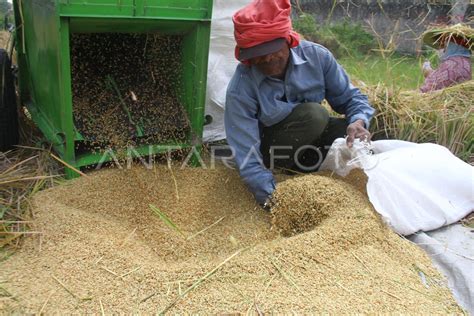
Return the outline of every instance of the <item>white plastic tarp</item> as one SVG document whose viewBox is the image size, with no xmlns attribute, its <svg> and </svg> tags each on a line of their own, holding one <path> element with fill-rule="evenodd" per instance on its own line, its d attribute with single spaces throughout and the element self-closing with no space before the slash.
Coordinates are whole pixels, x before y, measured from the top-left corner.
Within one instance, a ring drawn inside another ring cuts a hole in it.
<svg viewBox="0 0 474 316">
<path fill-rule="evenodd" d="M 447 277 L 448 285 L 459 305 L 472 315 L 474 315 L 474 229 L 459 224 L 458 223 L 429 232 L 420 232 L 408 237 L 412 241 L 425 250 L 431 258 L 435 266 Z"/>
<path fill-rule="evenodd" d="M 211 36 L 208 73 L 207 81 L 206 114 L 212 116 L 212 122 L 204 127 L 204 131 L 203 140 L 206 142 L 219 140 L 225 138 L 224 121 L 224 117 L 225 97 L 228 84 L 235 70 L 238 63 L 234 56 L 235 44 L 233 33 L 233 26 L 232 17 L 235 12 L 252 1 L 248 0 L 214 0 L 212 24 L 211 27 Z"/>
</svg>

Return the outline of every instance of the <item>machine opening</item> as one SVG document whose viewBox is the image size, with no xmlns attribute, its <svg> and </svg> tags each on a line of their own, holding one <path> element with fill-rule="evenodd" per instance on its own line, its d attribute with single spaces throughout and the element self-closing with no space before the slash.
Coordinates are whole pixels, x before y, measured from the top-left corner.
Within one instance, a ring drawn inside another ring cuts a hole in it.
<svg viewBox="0 0 474 316">
<path fill-rule="evenodd" d="M 175 143 L 187 139 L 190 129 L 190 123 L 186 110 L 181 101 L 183 87 L 182 54 L 183 38 L 179 36 L 167 36 L 154 34 L 107 33 L 89 33 L 85 34 L 71 34 L 71 66 L 73 111 L 77 149 L 96 150 L 107 148 L 117 149 L 135 145 Z"/>
</svg>

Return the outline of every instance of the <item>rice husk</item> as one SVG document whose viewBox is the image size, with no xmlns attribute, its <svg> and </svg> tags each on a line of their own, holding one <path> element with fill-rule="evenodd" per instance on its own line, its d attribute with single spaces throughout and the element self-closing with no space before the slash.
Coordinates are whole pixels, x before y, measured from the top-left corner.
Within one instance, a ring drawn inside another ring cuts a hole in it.
<svg viewBox="0 0 474 316">
<path fill-rule="evenodd" d="M 280 208 L 293 202 L 302 207 L 307 206 L 284 190 L 294 191 L 296 187 L 306 188 L 304 195 L 329 195 L 328 203 L 334 203 L 333 209 L 323 199 L 311 197 L 312 201 L 325 205 L 326 217 L 308 231 L 285 239 L 271 226 L 271 215 L 258 208 L 236 171 L 222 168 L 210 169 L 170 169 L 158 165 L 152 171 L 137 167 L 130 170 L 103 170 L 39 193 L 33 202 L 36 216 L 35 230 L 43 234 L 28 240 L 23 248 L 3 263 L 0 272 L 3 287 L 16 298 L 0 300 L 0 306 L 4 312 L 35 313 L 97 313 L 156 313 L 168 309 L 172 313 L 228 314 L 233 313 L 410 313 L 439 314 L 461 312 L 441 277 L 422 250 L 385 227 L 362 192 L 350 184 L 325 176 L 315 175 L 288 179 L 277 187 Z M 150 211 L 149 204 L 154 204 L 173 221 L 187 237 L 218 223 L 194 238 L 187 240 Z M 426 287 L 418 274 L 421 270 L 429 282 Z M 199 285 L 184 296 L 184 291 L 200 280 Z M 357 183 L 360 177 L 349 177 Z"/>
</svg>

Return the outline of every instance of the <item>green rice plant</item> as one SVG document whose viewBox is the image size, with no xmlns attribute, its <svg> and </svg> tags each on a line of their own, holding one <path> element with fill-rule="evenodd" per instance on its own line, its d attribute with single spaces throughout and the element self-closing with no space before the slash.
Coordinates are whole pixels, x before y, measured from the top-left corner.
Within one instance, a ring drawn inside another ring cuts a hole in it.
<svg viewBox="0 0 474 316">
<path fill-rule="evenodd" d="M 166 225 L 178 233 L 184 238 L 186 238 L 185 234 L 181 231 L 177 225 L 164 213 L 158 208 L 155 206 L 151 204 L 149 204 L 150 209 L 152 210 L 154 214 L 158 216 Z"/>
</svg>

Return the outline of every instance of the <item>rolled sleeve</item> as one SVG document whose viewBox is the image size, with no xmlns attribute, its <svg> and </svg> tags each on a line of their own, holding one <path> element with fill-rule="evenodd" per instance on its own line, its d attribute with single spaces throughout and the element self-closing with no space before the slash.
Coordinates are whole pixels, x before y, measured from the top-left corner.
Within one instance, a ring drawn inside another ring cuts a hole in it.
<svg viewBox="0 0 474 316">
<path fill-rule="evenodd" d="M 361 93 L 360 90 L 353 86 L 346 72 L 337 62 L 331 53 L 326 49 L 323 59 L 324 63 L 323 67 L 325 76 L 326 98 L 331 107 L 338 113 L 345 115 L 348 123 L 352 123 L 359 119 L 364 121 L 366 128 L 369 128 L 370 121 L 376 111 L 370 105 L 367 96 Z"/>
</svg>

